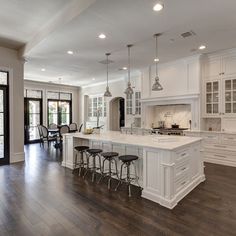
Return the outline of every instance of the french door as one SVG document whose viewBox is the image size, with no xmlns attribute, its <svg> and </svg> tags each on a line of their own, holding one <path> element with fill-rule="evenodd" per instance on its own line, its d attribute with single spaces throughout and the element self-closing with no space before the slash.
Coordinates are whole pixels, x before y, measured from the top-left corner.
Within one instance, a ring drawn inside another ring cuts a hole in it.
<svg viewBox="0 0 236 236">
<path fill-rule="evenodd" d="M 39 141 L 39 135 L 37 126 L 42 124 L 42 99 L 34 98 L 25 98 L 24 101 L 24 105 L 25 113 L 24 111 L 25 119 L 25 142 L 26 144 L 30 143 L 34 143 Z"/>
<path fill-rule="evenodd" d="M 8 87 L 7 83 L 8 79 L 8 72 L 2 72 L 1 70 L 0 75 L 0 122 L 0 165 L 9 164 L 9 106 Z M 2 83 L 4 79 L 5 77 L 6 79 L 6 83 Z"/>
</svg>

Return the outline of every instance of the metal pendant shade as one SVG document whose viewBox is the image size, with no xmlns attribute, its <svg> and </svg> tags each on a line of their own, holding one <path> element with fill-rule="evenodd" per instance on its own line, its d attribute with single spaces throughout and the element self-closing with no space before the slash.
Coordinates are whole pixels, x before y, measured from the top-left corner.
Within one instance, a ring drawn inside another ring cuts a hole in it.
<svg viewBox="0 0 236 236">
<path fill-rule="evenodd" d="M 158 70 L 158 37 L 162 34 L 155 34 L 154 36 L 156 40 L 156 56 L 155 60 L 156 64 L 156 74 L 154 83 L 152 87 L 152 91 L 159 91 L 163 90 L 163 88 L 159 81 Z"/>
<path fill-rule="evenodd" d="M 107 62 L 106 60 L 107 68 L 107 84 L 106 89 L 104 95 L 104 97 L 112 97 L 112 95 L 109 89 L 108 82 L 108 72 L 109 74 L 108 66 L 109 62 L 108 58 L 110 55 L 110 53 L 106 53 Z"/>
<path fill-rule="evenodd" d="M 127 45 L 128 51 L 128 80 L 127 87 L 124 92 L 126 95 L 132 95 L 134 92 L 131 85 L 130 78 L 130 48 L 134 45 Z"/>
</svg>

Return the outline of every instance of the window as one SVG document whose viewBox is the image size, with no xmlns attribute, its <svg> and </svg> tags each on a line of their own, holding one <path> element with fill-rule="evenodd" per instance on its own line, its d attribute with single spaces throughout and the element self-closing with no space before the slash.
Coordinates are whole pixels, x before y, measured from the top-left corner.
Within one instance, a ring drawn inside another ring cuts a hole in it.
<svg viewBox="0 0 236 236">
<path fill-rule="evenodd" d="M 133 114 L 132 109 L 132 94 L 127 94 L 126 101 L 126 111 L 127 115 L 132 115 Z"/>
<path fill-rule="evenodd" d="M 97 115 L 98 109 L 100 112 L 100 116 L 105 117 L 106 117 L 106 112 L 107 114 L 106 107 L 106 102 L 104 97 L 100 96 L 98 97 L 90 97 L 88 103 L 88 117 L 96 117 Z"/>
<path fill-rule="evenodd" d="M 36 98 L 41 99 L 42 97 L 42 91 L 40 90 L 24 89 L 24 97 L 27 98 Z"/>
<path fill-rule="evenodd" d="M 69 125 L 72 121 L 72 103 L 71 99 L 72 95 L 69 93 L 53 92 L 49 92 L 47 93 L 48 103 L 48 125 L 53 123 L 59 125 Z"/>
</svg>

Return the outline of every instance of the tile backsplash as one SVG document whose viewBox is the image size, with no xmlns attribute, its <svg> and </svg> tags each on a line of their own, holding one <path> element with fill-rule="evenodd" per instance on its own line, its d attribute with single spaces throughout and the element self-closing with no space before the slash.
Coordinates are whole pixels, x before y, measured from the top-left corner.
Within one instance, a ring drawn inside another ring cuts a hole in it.
<svg viewBox="0 0 236 236">
<path fill-rule="evenodd" d="M 177 124 L 182 128 L 188 128 L 190 127 L 189 122 L 190 119 L 191 121 L 191 105 L 187 104 L 182 104 L 178 105 L 161 105 L 155 106 L 155 113 L 154 111 L 155 117 L 154 122 L 154 126 L 157 127 L 159 126 L 159 121 L 164 121 L 165 123 L 165 127 L 169 128 L 171 125 L 176 123 Z"/>
</svg>

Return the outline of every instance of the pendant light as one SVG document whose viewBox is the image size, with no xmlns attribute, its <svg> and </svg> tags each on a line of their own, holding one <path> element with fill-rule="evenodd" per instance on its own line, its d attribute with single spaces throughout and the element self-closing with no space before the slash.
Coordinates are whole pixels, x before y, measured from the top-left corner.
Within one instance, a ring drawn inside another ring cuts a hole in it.
<svg viewBox="0 0 236 236">
<path fill-rule="evenodd" d="M 124 93 L 127 95 L 132 95 L 134 92 L 131 86 L 130 77 L 130 48 L 134 45 L 127 45 L 128 51 L 128 82 L 127 87 Z"/>
<path fill-rule="evenodd" d="M 109 62 L 108 57 L 112 54 L 109 53 L 104 54 L 106 55 L 107 61 L 106 59 L 107 69 L 107 83 L 106 90 L 104 94 L 104 97 L 112 97 L 112 95 L 110 91 L 109 92 L 108 79 L 108 74 L 109 70 L 108 72 L 108 66 Z"/>
<path fill-rule="evenodd" d="M 163 88 L 159 81 L 158 70 L 158 60 L 159 62 L 158 57 L 158 37 L 162 34 L 155 34 L 154 36 L 156 40 L 156 55 L 155 60 L 154 60 L 156 64 L 155 63 L 156 68 L 156 72 L 155 81 L 152 87 L 152 91 L 159 91 L 163 90 Z"/>
</svg>

